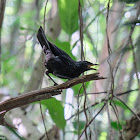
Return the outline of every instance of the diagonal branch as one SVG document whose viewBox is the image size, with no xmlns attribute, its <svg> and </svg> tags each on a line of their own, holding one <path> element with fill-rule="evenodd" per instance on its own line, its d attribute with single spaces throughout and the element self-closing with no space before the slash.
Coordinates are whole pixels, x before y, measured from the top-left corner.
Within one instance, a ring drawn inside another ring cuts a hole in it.
<svg viewBox="0 0 140 140">
<path fill-rule="evenodd" d="M 6 100 L 2 102 L 0 102 L 0 125 L 8 125 L 4 119 L 5 113 L 11 110 L 12 109 L 26 105 L 34 102 L 43 100 L 52 98 L 52 96 L 60 94 L 62 89 L 66 89 L 78 84 L 89 81 L 94 80 L 106 79 L 104 77 L 100 77 L 98 72 L 93 74 L 91 74 L 76 78 L 68 81 L 59 85 L 40 89 L 41 90 L 37 90 L 25 93 L 16 97 Z"/>
<path fill-rule="evenodd" d="M 95 119 L 101 112 L 104 108 L 106 106 L 107 102 L 104 102 L 104 104 L 100 110 L 98 112 L 89 122 L 85 127 L 81 134 L 80 135 L 80 139 L 83 134 L 85 130 Z"/>
<path fill-rule="evenodd" d="M 140 117 L 131 109 L 128 105 L 115 95 L 113 96 L 116 98 L 121 102 L 134 114 L 136 118 L 140 121 Z"/>
</svg>

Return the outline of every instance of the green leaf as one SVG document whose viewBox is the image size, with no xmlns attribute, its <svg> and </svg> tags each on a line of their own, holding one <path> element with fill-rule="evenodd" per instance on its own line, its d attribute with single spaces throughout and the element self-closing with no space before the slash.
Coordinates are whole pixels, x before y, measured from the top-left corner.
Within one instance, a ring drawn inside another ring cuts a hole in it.
<svg viewBox="0 0 140 140">
<path fill-rule="evenodd" d="M 115 129 L 115 130 L 119 130 L 119 129 L 122 130 L 122 128 L 121 124 L 117 124 L 117 121 L 113 121 L 112 123 L 111 121 L 111 127 Z M 118 128 L 118 127 L 119 127 L 120 128 Z"/>
<path fill-rule="evenodd" d="M 75 32 L 78 28 L 78 0 L 58 0 L 59 14 L 61 21 L 61 26 L 64 31 L 70 35 Z"/>
<path fill-rule="evenodd" d="M 28 29 L 22 26 L 20 26 L 20 30 L 26 30 Z"/>
<path fill-rule="evenodd" d="M 72 87 L 73 90 L 74 90 L 74 95 L 78 95 L 78 92 L 79 94 L 82 94 L 84 90 L 83 90 L 83 87 L 81 88 L 81 86 L 82 84 L 79 84 Z M 86 88 L 88 88 L 90 82 L 87 82 L 85 83 Z M 79 90 L 81 91 L 79 92 Z M 81 89 L 80 89 L 81 88 Z"/>
<path fill-rule="evenodd" d="M 42 104 L 47 108 L 52 119 L 59 128 L 64 129 L 64 128 L 66 124 L 66 120 L 64 118 L 64 108 L 61 103 L 61 102 L 55 99 L 56 98 L 50 98 L 52 99 L 47 100 L 49 99 L 41 101 L 41 105 Z"/>
<path fill-rule="evenodd" d="M 140 138 L 140 132 L 137 137 Z"/>
<path fill-rule="evenodd" d="M 140 0 L 118 0 L 121 2 L 126 2 L 127 4 L 134 3 L 138 2 Z"/>
<path fill-rule="evenodd" d="M 122 108 L 123 109 L 129 110 L 130 111 L 123 103 L 117 100 L 114 100 L 116 106 L 118 106 Z"/>
<path fill-rule="evenodd" d="M 85 121 L 79 121 L 79 130 L 81 133 L 84 128 L 85 126 Z M 75 130 L 74 131 L 75 134 L 78 134 L 78 130 L 77 132 L 78 128 L 78 120 L 77 120 L 72 123 Z"/>
<path fill-rule="evenodd" d="M 79 84 L 72 87 L 72 88 L 74 91 L 74 95 L 78 95 L 78 92 L 79 94 L 82 94 L 83 92 L 83 87 L 81 90 L 80 90 L 81 85 L 82 84 Z M 79 92 L 79 89 L 80 91 L 80 93 Z"/>
<path fill-rule="evenodd" d="M 64 51 L 74 60 L 75 60 L 75 57 L 72 55 L 70 47 L 70 43 L 68 42 L 61 42 L 58 40 L 57 39 L 54 43 L 55 45 Z"/>
</svg>

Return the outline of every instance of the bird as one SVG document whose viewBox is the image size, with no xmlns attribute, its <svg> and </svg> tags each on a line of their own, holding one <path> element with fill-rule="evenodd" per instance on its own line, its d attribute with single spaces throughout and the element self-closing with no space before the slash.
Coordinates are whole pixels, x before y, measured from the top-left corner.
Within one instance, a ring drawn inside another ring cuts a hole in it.
<svg viewBox="0 0 140 140">
<path fill-rule="evenodd" d="M 46 74 L 47 75 L 52 79 L 55 84 L 57 83 L 49 76 L 50 73 L 60 78 L 64 79 L 68 79 L 69 80 L 78 77 L 83 73 L 86 71 L 91 70 L 97 70 L 93 68 L 90 67 L 99 64 L 94 64 L 90 62 L 86 61 L 76 61 L 72 59 L 69 55 L 58 47 L 53 44 L 49 41 L 48 40 L 45 35 L 43 28 L 40 26 L 37 33 L 37 38 L 39 42 L 42 47 L 43 51 L 45 55 L 45 59 L 44 64 L 47 69 Z"/>
</svg>

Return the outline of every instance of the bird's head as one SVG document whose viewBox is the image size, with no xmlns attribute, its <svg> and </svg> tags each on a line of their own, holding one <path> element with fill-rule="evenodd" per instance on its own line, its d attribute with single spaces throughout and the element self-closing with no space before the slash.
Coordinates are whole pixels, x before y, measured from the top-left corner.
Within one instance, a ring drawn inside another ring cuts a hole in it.
<svg viewBox="0 0 140 140">
<path fill-rule="evenodd" d="M 80 61 L 79 64 L 80 62 L 80 66 L 84 73 L 84 71 L 93 70 L 97 70 L 91 67 L 94 66 L 98 65 L 99 64 L 94 64 L 90 62 L 86 61 Z"/>
</svg>

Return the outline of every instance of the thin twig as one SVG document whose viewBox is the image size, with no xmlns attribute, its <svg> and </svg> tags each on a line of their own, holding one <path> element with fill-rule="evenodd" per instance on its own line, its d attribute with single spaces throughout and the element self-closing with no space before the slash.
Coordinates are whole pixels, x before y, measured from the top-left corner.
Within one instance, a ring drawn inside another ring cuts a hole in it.
<svg viewBox="0 0 140 140">
<path fill-rule="evenodd" d="M 122 93 L 114 94 L 117 96 L 121 96 L 129 93 L 135 91 L 139 90 L 137 89 L 133 90 L 130 90 Z M 103 100 L 93 103 L 95 104 L 90 105 L 90 107 L 93 107 L 105 101 L 107 101 L 107 99 L 101 99 Z M 67 121 L 71 119 L 81 113 L 85 111 L 83 110 L 80 111 L 74 114 L 69 118 L 68 117 Z M 87 108 L 84 110 L 88 110 L 88 106 Z M 99 91 L 99 93 L 100 93 L 100 92 Z M 106 93 L 107 93 L 107 92 L 106 91 Z M 91 92 L 91 94 L 92 94 L 92 93 Z M 93 92 L 93 94 L 94 94 L 94 93 Z"/>
<path fill-rule="evenodd" d="M 122 47 L 124 49 L 128 47 L 131 39 L 132 34 L 135 28 L 135 26 L 134 24 L 131 28 L 131 29 L 125 42 Z M 118 60 L 114 69 L 114 77 L 116 74 L 122 59 L 125 53 L 125 51 L 124 51 L 120 54 L 120 58 Z M 140 13 L 140 5 L 138 5 L 137 13 L 134 19 L 135 20 L 137 20 Z"/>
<path fill-rule="evenodd" d="M 84 30 L 84 33 L 86 33 L 90 25 L 92 25 L 92 23 L 97 19 L 95 18 L 100 17 L 98 16 L 106 10 L 106 8 L 103 9 L 97 13 L 95 17 L 90 21 Z"/>
<path fill-rule="evenodd" d="M 107 9 L 106 24 L 106 35 L 107 41 L 108 55 L 107 61 L 109 66 L 111 78 L 111 82 L 109 84 L 108 92 L 106 93 L 108 93 L 107 97 L 109 101 L 109 95 L 112 94 L 111 99 L 113 99 L 114 85 L 114 84 L 113 69 L 111 63 L 111 58 L 110 58 L 112 54 L 111 45 L 110 47 L 110 42 L 108 32 L 109 25 L 108 27 L 109 16 L 110 10 L 109 12 L 110 8 L 110 0 L 109 0 L 107 5 Z M 108 103 L 107 105 L 107 111 L 109 123 L 109 127 L 110 133 L 109 139 L 112 140 L 112 133 L 111 124 L 111 120 L 109 110 Z"/>
<path fill-rule="evenodd" d="M 106 10 L 106 8 L 102 9 L 104 10 L 99 11 L 96 15 L 88 24 L 84 30 L 83 33 L 86 33 L 90 25 L 95 21 L 98 16 Z M 79 40 L 76 40 L 72 47 L 73 49 L 75 45 L 76 47 L 76 45 L 79 41 L 81 39 L 77 39 Z"/>
<path fill-rule="evenodd" d="M 49 138 L 46 127 L 44 119 L 42 110 L 41 101 L 39 101 L 40 110 L 43 123 L 45 131 L 45 135 L 47 139 L 48 140 L 49 140 Z M 40 85 L 40 89 L 41 88 L 43 80 L 43 78 Z M 44 73 L 44 69 L 42 72 Z"/>
<path fill-rule="evenodd" d="M 42 109 L 41 102 L 39 102 L 41 114 L 43 123 L 45 130 L 45 135 L 47 139 L 48 140 L 49 140 L 49 138 L 46 127 L 43 115 Z"/>
<path fill-rule="evenodd" d="M 138 72 L 137 67 L 136 58 L 134 50 L 134 48 L 133 43 L 131 38 L 130 42 L 132 49 L 133 57 L 134 67 L 136 75 L 138 85 L 139 91 L 140 89 L 140 84 Z"/>
<path fill-rule="evenodd" d="M 88 121 L 88 116 L 86 110 L 86 102 L 87 98 L 86 91 L 84 83 L 83 82 L 84 94 L 85 95 L 84 98 L 85 96 L 84 101 L 84 113 L 86 118 L 86 122 L 85 127 L 87 128 Z M 87 131 L 87 130 L 86 128 L 85 130 L 85 134 L 86 140 L 88 140 Z"/>
<path fill-rule="evenodd" d="M 107 102 L 107 111 L 108 117 L 109 129 L 110 132 L 109 139 L 112 140 L 112 132 L 111 123 L 111 119 L 109 110 L 109 106 Z"/>
<path fill-rule="evenodd" d="M 80 0 L 77 2 L 79 2 L 78 7 L 78 12 L 80 23 L 80 35 L 81 49 L 81 60 L 86 59 L 84 57 L 83 44 L 83 22 L 82 13 L 82 9 Z"/>
<path fill-rule="evenodd" d="M 80 133 L 79 124 L 80 118 L 79 114 L 80 116 L 79 109 L 80 104 L 79 97 L 80 93 L 82 86 L 81 86 L 78 93 L 77 104 L 78 108 L 77 106 L 78 110 L 77 111 L 78 118 L 77 122 L 78 128 L 78 139 L 80 135 Z"/>
<path fill-rule="evenodd" d="M 47 0 L 45 5 L 44 16 L 43 27 L 45 32 L 45 22 L 46 10 L 47 5 L 48 1 L 49 0 Z"/>
<path fill-rule="evenodd" d="M 90 108 L 95 106 L 105 101 L 108 101 L 105 99 L 101 99 L 103 100 L 93 103 L 95 104 L 90 105 Z M 67 119 L 67 121 L 78 115 L 78 111 L 77 113 L 73 114 L 71 117 Z M 79 110 L 79 114 L 85 111 L 84 110 L 84 109 L 80 111 Z M 87 108 L 85 110 L 88 110 L 88 106 Z"/>
<path fill-rule="evenodd" d="M 114 102 L 115 101 L 112 101 L 113 103 L 114 104 L 110 103 L 110 105 L 111 105 L 117 119 L 117 125 L 121 139 L 123 140 L 123 138 L 122 133 L 120 129 L 119 124 L 122 126 L 122 125 L 119 120 L 119 116 L 117 108 Z M 114 105 L 114 106 L 113 107 L 113 105 Z"/>
<path fill-rule="evenodd" d="M 46 136 L 46 138 L 49 140 L 49 137 L 47 132 L 46 125 L 45 125 L 45 121 L 44 121 L 43 113 L 42 113 L 42 106 L 41 106 L 41 102 L 39 102 L 39 105 L 40 105 L 41 116 L 42 116 L 43 124 L 45 129 L 45 136 Z M 47 7 L 48 0 L 46 1 L 46 4 L 45 4 L 45 10 L 44 10 L 44 22 L 43 22 L 44 31 L 45 31 L 45 16 L 46 16 L 46 7 Z M 42 57 L 42 60 L 43 60 L 43 57 Z M 41 82 L 41 85 L 42 85 L 42 82 Z M 47 43 L 49 43 L 47 42 Z M 43 55 L 42 55 L 43 56 Z"/>
<path fill-rule="evenodd" d="M 117 93 L 114 95 L 119 96 L 123 95 L 136 91 L 140 90 L 139 89 L 135 89 L 133 90 L 134 89 L 123 92 Z M 101 92 L 97 92 L 91 93 L 87 93 L 87 95 L 98 94 L 104 94 L 109 93 L 107 91 L 103 91 Z M 80 97 L 84 95 L 82 95 L 82 94 L 78 96 Z"/>
<path fill-rule="evenodd" d="M 106 23 L 106 29 L 107 43 L 108 51 L 109 57 L 111 55 L 112 51 L 110 45 L 108 33 L 108 24 L 109 14 L 110 4 L 110 0 L 109 0 L 107 6 L 107 10 Z"/>
<path fill-rule="evenodd" d="M 82 10 L 81 1 L 79 0 L 78 3 L 79 3 L 78 6 L 78 12 L 80 23 L 80 35 L 81 49 L 81 60 L 85 60 L 83 46 L 83 25 Z M 85 111 L 86 106 L 86 90 L 84 82 L 82 85 L 83 86 L 85 98 L 84 99 L 84 111 L 85 109 L 84 113 L 85 113 L 86 120 L 86 124 L 87 126 L 88 118 L 87 114 L 86 109 Z M 86 140 L 88 140 L 87 130 L 85 128 L 85 134 Z M 79 138 L 79 132 L 78 134 L 78 140 Z M 78 128 L 79 130 L 79 127 Z"/>
<path fill-rule="evenodd" d="M 113 97 L 114 87 L 114 80 L 113 73 L 113 69 L 111 65 L 111 61 L 110 57 L 112 54 L 112 52 L 109 39 L 108 32 L 108 26 L 109 14 L 110 4 L 110 0 L 108 1 L 107 10 L 106 23 L 106 29 L 107 43 L 108 53 L 109 57 L 108 57 L 107 61 L 109 65 L 110 72 L 111 78 L 111 82 L 109 86 L 108 97 L 110 93 L 111 95 L 112 93 L 112 97 Z"/>
<path fill-rule="evenodd" d="M 128 105 L 115 95 L 113 96 L 116 98 L 126 106 L 137 118 L 140 122 L 140 118 Z"/>
<path fill-rule="evenodd" d="M 99 94 L 106 94 L 108 92 L 106 91 L 102 92 L 98 92 L 90 93 L 86 93 L 86 95 Z M 78 95 L 80 96 L 78 97 L 85 96 L 81 94 L 82 95 Z"/>
<path fill-rule="evenodd" d="M 82 136 L 85 131 L 85 129 L 91 124 L 94 120 L 101 112 L 105 106 L 107 102 L 106 101 L 102 107 L 98 112 L 89 122 L 86 126 L 86 128 L 84 128 L 84 129 L 81 134 L 80 137 Z"/>
<path fill-rule="evenodd" d="M 136 89 L 132 90 L 129 90 L 125 92 L 119 93 L 114 94 L 117 96 L 119 96 L 124 95 L 130 93 L 134 91 L 138 91 L 140 89 Z"/>
</svg>

